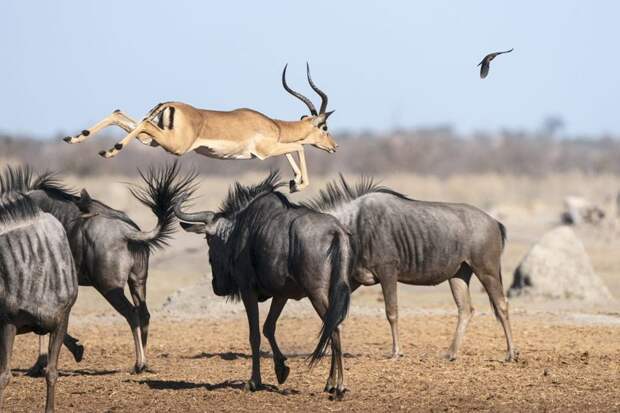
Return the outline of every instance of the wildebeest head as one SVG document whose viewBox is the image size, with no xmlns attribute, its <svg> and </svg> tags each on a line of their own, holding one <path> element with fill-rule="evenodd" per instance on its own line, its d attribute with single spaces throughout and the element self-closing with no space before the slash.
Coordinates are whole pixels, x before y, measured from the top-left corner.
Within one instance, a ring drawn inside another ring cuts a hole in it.
<svg viewBox="0 0 620 413">
<path fill-rule="evenodd" d="M 270 173 L 266 179 L 257 185 L 245 186 L 237 183 L 230 189 L 227 197 L 218 212 L 208 211 L 189 213 L 181 211 L 181 206 L 185 201 L 187 197 L 182 197 L 175 207 L 175 215 L 182 221 L 180 225 L 185 231 L 205 235 L 209 249 L 209 259 L 213 276 L 212 282 L 214 291 L 218 296 L 238 294 L 238 288 L 232 277 L 233 263 L 243 246 L 245 238 L 244 228 L 237 228 L 235 225 L 238 214 L 257 197 L 263 194 L 272 192 L 281 185 L 278 172 L 274 171 Z"/>
</svg>

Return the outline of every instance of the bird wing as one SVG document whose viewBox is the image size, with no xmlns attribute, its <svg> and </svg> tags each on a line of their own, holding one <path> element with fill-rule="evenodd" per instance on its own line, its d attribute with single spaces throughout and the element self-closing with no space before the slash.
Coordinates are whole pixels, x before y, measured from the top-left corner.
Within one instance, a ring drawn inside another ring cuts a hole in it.
<svg viewBox="0 0 620 413">
<path fill-rule="evenodd" d="M 509 53 L 513 51 L 515 49 L 513 48 L 509 49 L 511 50 L 501 51 L 496 53 L 497 55 L 502 54 Z"/>
<path fill-rule="evenodd" d="M 482 79 L 486 78 L 489 72 L 490 65 L 489 61 L 485 59 L 486 60 L 483 60 L 480 71 L 480 78 Z"/>
</svg>

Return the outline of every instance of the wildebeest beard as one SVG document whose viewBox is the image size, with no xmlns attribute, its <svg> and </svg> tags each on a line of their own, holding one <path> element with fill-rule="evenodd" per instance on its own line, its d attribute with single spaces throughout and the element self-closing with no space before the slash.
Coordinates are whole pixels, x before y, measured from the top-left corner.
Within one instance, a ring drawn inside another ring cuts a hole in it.
<svg viewBox="0 0 620 413">
<path fill-rule="evenodd" d="M 207 242 L 209 246 L 209 261 L 212 272 L 212 286 L 215 294 L 219 296 L 228 296 L 231 300 L 236 301 L 240 299 L 240 293 L 238 285 L 234 280 L 231 273 L 232 263 L 232 258 L 227 247 L 233 227 L 231 223 L 224 219 L 220 219 L 218 225 L 215 235 L 207 235 Z"/>
</svg>

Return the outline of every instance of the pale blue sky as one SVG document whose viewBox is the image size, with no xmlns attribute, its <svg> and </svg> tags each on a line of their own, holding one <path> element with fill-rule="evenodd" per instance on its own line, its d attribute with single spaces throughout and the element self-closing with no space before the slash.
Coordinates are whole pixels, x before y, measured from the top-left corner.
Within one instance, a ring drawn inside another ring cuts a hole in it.
<svg viewBox="0 0 620 413">
<path fill-rule="evenodd" d="M 296 119 L 307 110 L 280 87 L 282 65 L 289 61 L 289 84 L 317 100 L 304 81 L 304 63 L 310 61 L 315 82 L 329 94 L 331 108 L 337 110 L 330 120 L 332 130 L 388 129 L 394 126 L 416 127 L 450 123 L 460 131 L 495 130 L 502 127 L 536 129 L 547 114 L 563 116 L 570 134 L 620 133 L 619 84 L 620 1 L 430 1 L 220 1 L 68 1 L 3 0 L 0 12 L 0 91 L 4 103 L 0 111 L 0 131 L 47 137 L 81 130 L 118 108 L 138 118 L 159 101 L 181 100 L 199 107 L 223 110 L 249 106 L 275 118 Z M 489 77 L 480 81 L 476 65 L 487 52 L 515 47 L 514 52 L 494 60 Z"/>
</svg>

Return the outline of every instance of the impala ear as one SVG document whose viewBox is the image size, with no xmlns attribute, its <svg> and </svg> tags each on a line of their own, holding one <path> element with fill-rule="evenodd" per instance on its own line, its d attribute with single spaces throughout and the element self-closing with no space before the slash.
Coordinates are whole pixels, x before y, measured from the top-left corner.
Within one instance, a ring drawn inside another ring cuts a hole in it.
<svg viewBox="0 0 620 413">
<path fill-rule="evenodd" d="M 314 117 L 312 123 L 313 121 L 314 126 L 318 126 L 317 127 L 326 122 L 328 118 L 334 111 L 330 111 L 318 115 Z"/>
<path fill-rule="evenodd" d="M 302 116 L 301 116 L 300 120 L 305 120 L 303 119 L 309 118 L 309 115 L 304 115 Z"/>
</svg>

